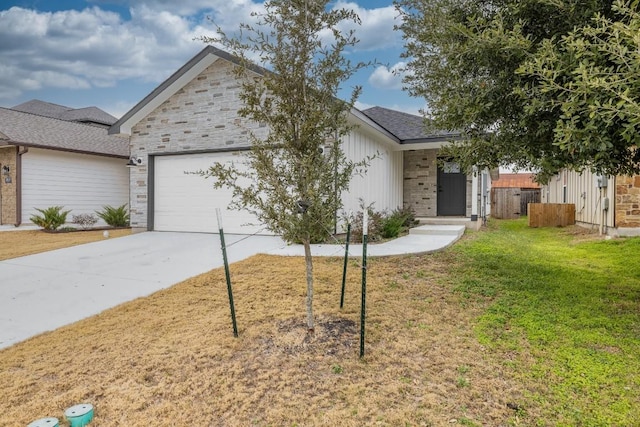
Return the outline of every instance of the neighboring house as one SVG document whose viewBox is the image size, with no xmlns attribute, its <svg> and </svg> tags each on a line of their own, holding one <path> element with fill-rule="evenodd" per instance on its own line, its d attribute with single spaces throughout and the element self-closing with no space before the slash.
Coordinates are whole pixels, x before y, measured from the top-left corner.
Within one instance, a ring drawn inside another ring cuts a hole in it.
<svg viewBox="0 0 640 427">
<path fill-rule="evenodd" d="M 212 182 L 197 175 L 185 173 L 206 169 L 215 162 L 234 162 L 240 166 L 244 152 L 250 149 L 248 132 L 252 131 L 259 136 L 266 135 L 267 128 L 238 116 L 240 84 L 235 80 L 232 70 L 238 63 L 231 55 L 209 45 L 177 71 L 128 112 L 110 128 L 109 133 L 130 137 L 132 163 L 139 165 L 131 169 L 130 182 L 131 223 L 133 227 L 151 230 L 172 231 L 217 232 L 215 208 L 225 209 L 232 198 L 229 189 L 214 189 Z M 357 127 L 341 141 L 346 157 L 357 161 L 376 153 L 380 156 L 373 161 L 365 177 L 355 176 L 343 199 L 344 211 L 358 211 L 360 198 L 378 210 L 391 210 L 404 205 L 412 207 L 418 217 L 460 217 L 471 225 L 476 225 L 481 203 L 491 182 L 487 172 L 481 172 L 468 176 L 460 171 L 457 165 L 450 162 L 438 167 L 438 149 L 456 135 L 445 133 L 431 135 L 425 134 L 421 117 L 376 107 L 364 111 L 352 110 L 349 121 Z M 246 233 L 261 232 L 262 228 L 250 214 L 223 211 L 225 232 Z M 255 67 L 257 78 L 263 72 Z"/>
<path fill-rule="evenodd" d="M 640 235 L 640 176 L 600 176 L 587 171 L 580 173 L 573 171 L 563 170 L 542 187 L 542 203 L 570 203 L 575 204 L 576 212 L 576 223 L 581 225 L 599 229 L 603 232 L 611 235 L 628 236 Z"/>
<path fill-rule="evenodd" d="M 492 181 L 491 197 L 492 213 L 492 217 L 503 219 L 513 219 L 518 218 L 522 215 L 528 215 L 528 203 L 538 203 L 541 201 L 540 192 L 540 185 L 534 181 L 534 174 L 528 173 L 500 173 L 499 178 Z"/>
<path fill-rule="evenodd" d="M 13 107 L 10 109 L 14 110 L 57 119 L 76 122 L 104 128 L 108 128 L 116 122 L 117 118 L 94 106 L 76 109 L 39 100 L 31 100 Z"/>
<path fill-rule="evenodd" d="M 67 210 L 71 210 L 68 220 L 75 214 L 92 213 L 106 205 L 118 206 L 129 202 L 129 176 L 126 160 L 129 156 L 129 148 L 127 139 L 108 135 L 105 121 L 117 120 L 104 112 L 96 114 L 94 108 L 75 110 L 38 101 L 31 101 L 16 107 L 32 106 L 54 106 L 53 110 L 66 109 L 68 121 L 51 117 L 52 111 L 40 111 L 41 115 L 0 107 L 0 224 L 18 225 L 30 222 L 30 217 L 38 212 L 34 209 L 62 205 Z M 91 112 L 78 114 L 73 111 Z"/>
</svg>

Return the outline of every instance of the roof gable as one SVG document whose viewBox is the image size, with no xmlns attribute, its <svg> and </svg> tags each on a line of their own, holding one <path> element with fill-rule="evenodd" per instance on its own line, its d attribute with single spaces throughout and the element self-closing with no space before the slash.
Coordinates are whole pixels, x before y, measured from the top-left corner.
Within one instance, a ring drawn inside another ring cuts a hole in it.
<svg viewBox="0 0 640 427">
<path fill-rule="evenodd" d="M 226 60 L 237 64 L 238 60 L 230 54 L 212 46 L 207 46 L 155 89 L 125 114 L 117 122 L 113 124 L 109 130 L 109 134 L 121 134 L 130 135 L 133 127 L 140 121 L 185 86 L 216 61 L 220 59 Z"/>
<path fill-rule="evenodd" d="M 395 150 L 420 148 L 416 144 L 425 143 L 425 148 L 437 148 L 450 139 L 459 135 L 445 132 L 434 134 L 427 134 L 424 130 L 423 117 L 412 115 L 380 107 L 375 107 L 361 112 L 355 108 L 351 110 L 350 121 L 390 146 Z M 236 64 L 240 64 L 239 59 L 226 52 L 212 46 L 207 46 L 157 87 L 109 128 L 109 134 L 131 135 L 133 127 L 141 121 L 195 79 L 216 61 L 223 60 Z M 253 64 L 249 69 L 262 76 L 270 71 Z M 411 147 L 401 147 L 405 143 L 413 143 Z"/>
</svg>

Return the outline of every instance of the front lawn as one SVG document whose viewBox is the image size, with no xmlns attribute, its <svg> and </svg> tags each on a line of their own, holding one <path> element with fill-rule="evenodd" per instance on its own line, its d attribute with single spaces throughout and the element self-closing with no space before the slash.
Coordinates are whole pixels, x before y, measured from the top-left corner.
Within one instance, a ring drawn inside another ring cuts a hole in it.
<svg viewBox="0 0 640 427">
<path fill-rule="evenodd" d="M 67 232 L 50 233 L 39 230 L 30 230 L 28 231 L 12 231 L 0 232 L 0 261 L 4 260 L 48 251 L 92 242 L 104 239 L 104 230 L 98 230 Z M 131 234 L 131 229 L 114 229 L 109 231 L 109 238 L 119 237 Z"/>
<path fill-rule="evenodd" d="M 366 357 L 358 359 L 360 260 L 351 260 L 344 310 L 339 309 L 342 259 L 315 259 L 317 330 L 311 338 L 304 333 L 304 259 L 260 255 L 231 265 L 240 337 L 233 339 L 223 269 L 217 269 L 167 289 L 0 351 L 0 425 L 21 426 L 46 415 L 61 418 L 65 408 L 86 401 L 96 406 L 95 426 L 197 425 L 201 426 L 272 425 L 413 425 L 420 426 L 583 425 L 588 426 L 633 425 L 640 416 L 638 391 L 640 384 L 640 266 L 634 261 L 640 254 L 640 239 L 603 241 L 570 229 L 527 229 L 523 221 L 490 222 L 489 230 L 473 233 L 442 253 L 368 260 Z"/>
</svg>

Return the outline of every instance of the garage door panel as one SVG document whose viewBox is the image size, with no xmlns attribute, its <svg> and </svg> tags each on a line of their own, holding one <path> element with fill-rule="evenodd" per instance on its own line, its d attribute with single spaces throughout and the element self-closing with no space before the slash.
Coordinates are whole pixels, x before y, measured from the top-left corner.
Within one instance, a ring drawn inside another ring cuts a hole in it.
<svg viewBox="0 0 640 427">
<path fill-rule="evenodd" d="M 232 162 L 238 167 L 243 168 L 244 156 L 240 153 L 208 153 L 155 157 L 154 206 L 154 229 L 160 231 L 209 232 L 219 232 L 216 216 L 216 207 L 221 209 L 225 233 L 251 234 L 256 233 L 267 234 L 255 216 L 244 210 L 240 211 L 228 209 L 232 199 L 231 189 L 225 188 L 215 189 L 213 178 L 206 179 L 194 173 L 200 170 L 206 170 L 216 162 L 228 164 Z"/>
</svg>

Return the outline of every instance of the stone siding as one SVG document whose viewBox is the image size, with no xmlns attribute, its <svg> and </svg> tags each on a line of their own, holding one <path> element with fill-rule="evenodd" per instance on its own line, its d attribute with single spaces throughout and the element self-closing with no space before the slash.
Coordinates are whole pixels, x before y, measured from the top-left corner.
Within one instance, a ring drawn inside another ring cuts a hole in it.
<svg viewBox="0 0 640 427">
<path fill-rule="evenodd" d="M 437 217 L 437 156 L 438 150 L 413 150 L 404 152 L 404 174 L 403 195 L 404 205 L 413 209 L 416 216 L 421 217 Z"/>
<path fill-rule="evenodd" d="M 616 227 L 640 227 L 640 176 L 621 176 L 616 178 L 615 215 Z"/>
<path fill-rule="evenodd" d="M 130 198 L 131 226 L 135 228 L 147 228 L 148 176 L 148 156 L 156 154 L 180 153 L 204 151 L 231 150 L 250 146 L 250 130 L 260 138 L 266 135 L 266 127 L 238 116 L 237 111 L 242 105 L 239 95 L 242 88 L 233 75 L 232 66 L 228 61 L 218 60 L 133 127 L 130 142 L 131 154 L 142 159 L 142 166 L 131 168 L 130 178 L 131 190 Z"/>
<path fill-rule="evenodd" d="M 0 147 L 0 224 L 13 224 L 17 223 L 17 186 L 16 175 L 17 169 L 16 165 L 17 149 L 13 146 L 7 147 Z M 7 176 L 2 170 L 3 165 L 11 168 Z M 9 184 L 6 181 L 8 177 L 11 181 Z"/>
<path fill-rule="evenodd" d="M 437 185 L 438 175 L 437 158 L 439 149 L 431 149 L 429 150 L 413 150 L 404 152 L 404 173 L 403 194 L 404 206 L 412 208 L 417 217 L 437 217 Z M 472 194 L 472 179 L 470 174 L 467 178 L 466 203 L 466 215 L 468 218 L 471 214 Z"/>
</svg>

